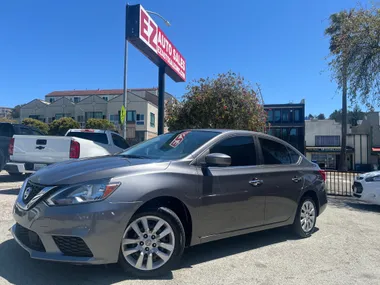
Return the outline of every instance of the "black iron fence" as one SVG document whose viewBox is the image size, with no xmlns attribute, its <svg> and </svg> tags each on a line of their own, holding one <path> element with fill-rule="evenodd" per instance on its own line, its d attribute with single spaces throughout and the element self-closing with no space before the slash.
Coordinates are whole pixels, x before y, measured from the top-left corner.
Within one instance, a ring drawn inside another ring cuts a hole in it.
<svg viewBox="0 0 380 285">
<path fill-rule="evenodd" d="M 352 196 L 352 186 L 354 182 L 355 177 L 359 175 L 361 173 L 355 172 L 348 172 L 334 171 L 326 170 L 326 190 L 328 195 L 348 196 Z"/>
</svg>

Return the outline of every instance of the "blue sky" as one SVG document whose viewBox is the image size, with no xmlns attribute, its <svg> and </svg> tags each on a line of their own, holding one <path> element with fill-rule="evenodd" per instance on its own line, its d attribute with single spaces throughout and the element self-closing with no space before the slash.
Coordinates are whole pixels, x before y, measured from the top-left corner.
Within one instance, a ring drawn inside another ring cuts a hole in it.
<svg viewBox="0 0 380 285">
<path fill-rule="evenodd" d="M 328 115 L 341 104 L 340 94 L 336 92 L 336 84 L 331 82 L 325 58 L 328 54 L 328 41 L 323 32 L 328 23 L 328 16 L 343 9 L 355 7 L 357 0 L 288 0 L 259 1 L 247 0 L 235 1 L 205 0 L 180 1 L 176 0 L 148 0 L 134 1 L 130 0 L 129 4 L 141 3 L 146 9 L 160 13 L 171 22 L 172 27 L 166 27 L 159 18 L 153 18 L 187 60 L 187 81 L 231 70 L 242 75 L 253 83 L 260 83 L 265 103 L 286 103 L 306 100 L 306 112 L 314 114 L 323 113 Z M 124 0 L 67 0 L 63 1 L 41 0 L 1 0 L 0 8 L 0 106 L 13 106 L 39 98 L 43 99 L 47 93 L 57 90 L 123 88 L 124 20 Z M 128 72 L 128 88 L 157 87 L 157 67 L 130 45 Z M 187 83 L 175 83 L 167 76 L 165 89 L 179 98 L 184 94 Z"/>
</svg>

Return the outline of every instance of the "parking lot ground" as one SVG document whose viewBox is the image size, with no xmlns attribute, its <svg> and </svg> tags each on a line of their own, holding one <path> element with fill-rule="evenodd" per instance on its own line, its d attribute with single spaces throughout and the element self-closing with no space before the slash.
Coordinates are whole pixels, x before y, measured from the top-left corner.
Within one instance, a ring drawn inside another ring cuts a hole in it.
<svg viewBox="0 0 380 285">
<path fill-rule="evenodd" d="M 350 198 L 330 198 L 328 207 L 318 220 L 316 232 L 309 239 L 295 239 L 287 228 L 276 229 L 223 240 L 197 246 L 186 250 L 181 263 L 169 274 L 160 279 L 148 280 L 135 280 L 125 275 L 117 265 L 101 266 L 80 266 L 33 260 L 29 258 L 28 253 L 18 246 L 11 236 L 8 230 L 13 223 L 11 212 L 21 182 L 4 175 L 0 175 L 0 284 L 59 284 L 131 284 L 135 285 L 146 284 L 184 284 L 193 285 L 202 284 L 213 285 L 234 284 L 238 285 L 269 284 L 372 284 L 380 284 L 380 206 L 361 204 Z"/>
</svg>

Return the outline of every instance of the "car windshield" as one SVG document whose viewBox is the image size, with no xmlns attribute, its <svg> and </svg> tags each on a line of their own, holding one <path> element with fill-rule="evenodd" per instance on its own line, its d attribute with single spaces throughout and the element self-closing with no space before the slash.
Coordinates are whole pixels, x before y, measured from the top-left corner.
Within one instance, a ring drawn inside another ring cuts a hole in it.
<svg viewBox="0 0 380 285">
<path fill-rule="evenodd" d="M 202 131 L 180 131 L 178 132 L 166 133 L 166 134 L 158 136 L 150 140 L 138 144 L 119 154 L 126 157 L 135 158 L 143 158 L 167 160 L 174 160 L 186 157 L 208 141 L 218 135 L 220 132 Z"/>
</svg>

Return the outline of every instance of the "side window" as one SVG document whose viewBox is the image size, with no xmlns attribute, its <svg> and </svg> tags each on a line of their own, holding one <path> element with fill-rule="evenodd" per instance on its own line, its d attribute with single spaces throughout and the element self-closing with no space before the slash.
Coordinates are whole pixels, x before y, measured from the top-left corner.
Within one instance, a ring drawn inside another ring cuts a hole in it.
<svg viewBox="0 0 380 285">
<path fill-rule="evenodd" d="M 210 153 L 222 153 L 231 156 L 231 166 L 243 166 L 256 165 L 256 152 L 253 137 L 251 136 L 238 136 L 236 137 L 228 138 L 212 147 L 210 150 Z"/>
<path fill-rule="evenodd" d="M 127 149 L 129 146 L 125 140 L 121 137 L 115 134 L 112 134 L 112 138 L 114 145 L 116 145 L 118 147 L 123 149 Z"/>
<path fill-rule="evenodd" d="M 24 127 L 20 127 L 20 134 L 23 135 L 33 135 L 33 133 L 31 129 Z"/>
<path fill-rule="evenodd" d="M 264 160 L 264 164 L 268 165 L 279 164 L 290 164 L 292 163 L 291 156 L 286 146 L 278 142 L 272 140 L 260 138 L 261 139 L 259 139 L 263 154 Z"/>
<path fill-rule="evenodd" d="M 380 175 L 373 177 L 373 181 L 378 182 L 380 182 Z"/>
<path fill-rule="evenodd" d="M 287 148 L 289 152 L 291 160 L 292 165 L 293 164 L 296 164 L 298 161 L 300 157 L 300 156 L 297 152 L 290 148 Z"/>
</svg>

